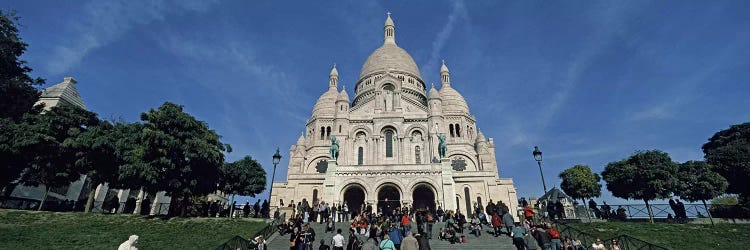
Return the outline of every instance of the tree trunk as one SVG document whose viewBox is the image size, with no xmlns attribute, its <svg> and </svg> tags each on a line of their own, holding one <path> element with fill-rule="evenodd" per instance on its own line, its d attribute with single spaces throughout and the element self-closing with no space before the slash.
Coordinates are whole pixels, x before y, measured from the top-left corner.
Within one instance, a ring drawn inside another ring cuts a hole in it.
<svg viewBox="0 0 750 250">
<path fill-rule="evenodd" d="M 232 194 L 230 203 L 228 204 L 230 204 L 229 217 L 232 218 L 234 208 L 233 203 L 234 205 L 235 196 L 237 195 L 233 194 Z"/>
<path fill-rule="evenodd" d="M 648 200 L 644 199 L 644 200 L 647 210 L 649 218 L 649 222 L 652 223 L 654 222 L 653 219 L 652 211 L 650 206 L 649 205 Z"/>
<path fill-rule="evenodd" d="M 180 216 L 182 217 L 186 217 L 188 204 L 189 204 L 189 197 L 188 195 L 184 195 L 183 197 L 181 209 L 181 213 Z"/>
<path fill-rule="evenodd" d="M 89 195 L 87 199 L 84 212 L 87 213 L 89 213 L 90 212 L 94 202 L 95 198 L 96 189 L 91 189 L 89 193 Z M 98 183 L 97 186 L 99 185 Z"/>
<path fill-rule="evenodd" d="M 48 195 L 50 188 L 50 187 L 45 185 L 45 189 L 46 188 L 41 201 L 37 211 L 42 211 L 42 209 L 44 205 Z"/>
<path fill-rule="evenodd" d="M 586 213 L 589 223 L 593 222 L 592 221 L 590 213 L 590 211 L 587 204 L 586 205 L 585 200 L 586 199 L 582 198 L 582 203 L 586 211 Z"/>
<path fill-rule="evenodd" d="M 713 226 L 714 226 L 714 222 L 712 218 L 711 212 L 710 212 L 709 208 L 708 208 L 705 200 L 702 200 L 703 203 L 710 220 L 710 221 L 712 225 Z"/>
</svg>

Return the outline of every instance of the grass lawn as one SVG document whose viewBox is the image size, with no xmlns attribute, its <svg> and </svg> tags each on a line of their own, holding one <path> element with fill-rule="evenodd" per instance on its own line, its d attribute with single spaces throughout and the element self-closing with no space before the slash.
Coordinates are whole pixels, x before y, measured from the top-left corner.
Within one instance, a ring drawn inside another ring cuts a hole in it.
<svg viewBox="0 0 750 250">
<path fill-rule="evenodd" d="M 660 223 L 632 222 L 608 222 L 606 223 L 578 223 L 569 225 L 575 228 L 599 237 L 603 239 L 606 239 L 625 234 L 635 237 L 653 244 L 659 245 L 671 249 L 747 249 L 750 244 L 750 224 L 716 224 L 714 227 L 709 224 L 682 224 Z"/>
<path fill-rule="evenodd" d="M 135 234 L 139 236 L 138 249 L 213 249 L 236 235 L 248 238 L 263 228 L 267 224 L 249 219 L 203 218 L 146 219 L 139 216 L 117 214 L 113 215 L 96 214 L 45 212 L 10 210 L 0 209 L 0 249 L 115 249 L 131 235 Z"/>
</svg>

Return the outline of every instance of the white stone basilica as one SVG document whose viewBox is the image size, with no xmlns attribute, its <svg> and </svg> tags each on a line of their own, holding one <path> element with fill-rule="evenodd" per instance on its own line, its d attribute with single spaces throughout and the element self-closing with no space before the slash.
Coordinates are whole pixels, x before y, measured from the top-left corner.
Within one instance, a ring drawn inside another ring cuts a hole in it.
<svg viewBox="0 0 750 250">
<path fill-rule="evenodd" d="M 441 90 L 436 90 L 433 86 L 428 90 L 412 57 L 395 43 L 395 25 L 389 14 L 384 25 L 384 43 L 369 56 L 362 67 L 351 101 L 345 89 L 338 91 L 338 72 L 335 65 L 330 73 L 328 89 L 317 101 L 306 125 L 306 131 L 290 149 L 290 158 L 286 182 L 273 182 L 271 205 L 284 207 L 305 199 L 311 203 L 319 201 L 336 204 L 346 203 L 350 209 L 358 210 L 364 202 L 379 207 L 409 206 L 417 209 L 441 207 L 448 210 L 459 210 L 470 215 L 474 202 L 485 205 L 488 200 L 505 202 L 513 212 L 517 206 L 516 191 L 511 178 L 499 178 L 493 138 L 488 139 L 480 132 L 464 98 L 452 85 L 448 68 L 444 62 L 440 70 Z M 437 134 L 444 134 L 447 142 L 446 158 L 439 159 Z M 340 152 L 337 159 L 330 158 L 331 137 L 335 137 L 340 143 Z"/>
</svg>

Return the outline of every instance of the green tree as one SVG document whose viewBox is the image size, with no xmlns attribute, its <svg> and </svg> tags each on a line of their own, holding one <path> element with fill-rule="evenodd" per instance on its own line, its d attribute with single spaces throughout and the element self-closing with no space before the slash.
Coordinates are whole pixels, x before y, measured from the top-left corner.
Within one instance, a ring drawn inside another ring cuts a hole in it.
<svg viewBox="0 0 750 250">
<path fill-rule="evenodd" d="M 156 110 L 152 109 L 140 115 L 144 125 L 140 137 L 142 145 L 131 152 L 141 158 L 142 162 L 124 166 L 124 174 L 126 178 L 133 178 L 142 182 L 145 189 L 151 193 L 158 191 L 164 191 L 172 197 L 170 208 L 179 212 L 181 216 L 185 216 L 191 196 L 205 195 L 217 190 L 219 172 L 218 168 L 224 164 L 224 152 L 228 147 L 220 141 L 220 136 L 210 129 L 206 123 L 198 120 L 183 111 L 183 107 L 174 103 L 166 102 Z"/>
<path fill-rule="evenodd" d="M 687 161 L 687 162 L 680 164 L 678 170 L 678 183 L 677 188 L 674 189 L 674 193 L 683 199 L 693 202 L 702 201 L 706 210 L 706 211 L 710 211 L 705 201 L 723 195 L 728 185 L 727 180 L 717 173 L 711 170 L 711 166 L 703 161 Z M 712 224 L 713 224 L 712 216 L 709 212 L 709 216 Z"/>
<path fill-rule="evenodd" d="M 226 194 L 232 194 L 232 199 L 229 204 L 232 204 L 235 198 L 235 195 L 248 196 L 254 197 L 265 189 L 266 181 L 266 173 L 259 163 L 249 156 L 245 156 L 245 157 L 235 162 L 223 164 L 219 169 L 219 188 Z"/>
<path fill-rule="evenodd" d="M 3 196 L 9 196 L 15 186 L 17 180 L 22 172 L 28 165 L 30 158 L 23 152 L 27 152 L 32 148 L 24 147 L 24 145 L 30 145 L 29 140 L 33 140 L 33 134 L 30 134 L 24 123 L 18 123 L 8 118 L 0 118 L 0 166 L 3 174 L 0 175 L 0 187 L 4 188 Z"/>
<path fill-rule="evenodd" d="M 24 113 L 31 111 L 35 103 L 38 99 L 40 95 L 40 91 L 35 88 L 34 85 L 39 85 L 45 82 L 40 78 L 33 78 L 28 75 L 32 70 L 20 57 L 26 50 L 27 46 L 18 35 L 19 31 L 17 27 L 18 17 L 13 13 L 7 13 L 0 11 L 0 118 L 10 118 L 16 120 L 20 119 Z"/>
<path fill-rule="evenodd" d="M 653 222 L 653 214 L 651 208 L 648 203 L 650 200 L 668 198 L 676 183 L 677 164 L 673 162 L 667 153 L 657 150 L 650 150 L 646 151 L 638 151 L 626 159 L 608 163 L 601 175 L 607 184 L 607 189 L 616 197 L 627 199 L 632 199 L 643 200 L 647 207 L 650 221 Z"/>
<path fill-rule="evenodd" d="M 80 134 L 84 132 L 90 127 L 98 125 L 99 121 L 96 114 L 72 105 L 63 104 L 52 108 L 48 111 L 39 115 L 26 114 L 23 119 L 23 127 L 29 134 L 22 147 L 31 149 L 22 153 L 30 155 L 27 167 L 20 179 L 21 183 L 32 186 L 44 185 L 46 189 L 38 210 L 42 209 L 48 193 L 51 188 L 61 187 L 79 179 L 84 170 L 76 166 L 76 150 L 66 146 Z"/>
<path fill-rule="evenodd" d="M 76 164 L 80 169 L 84 170 L 92 186 L 86 205 L 85 212 L 89 212 L 93 205 L 95 192 L 98 185 L 107 183 L 110 188 L 125 186 L 119 182 L 120 172 L 120 167 L 127 164 L 129 160 L 134 160 L 135 158 L 128 158 L 128 151 L 133 149 L 135 140 L 139 135 L 137 128 L 140 124 L 129 124 L 120 122 L 112 123 L 105 121 L 97 126 L 89 127 L 86 132 L 81 133 L 73 140 L 69 140 L 66 145 L 76 152 Z"/>
<path fill-rule="evenodd" d="M 714 171 L 721 175 L 728 181 L 729 185 L 727 189 L 728 193 L 738 194 L 742 203 L 750 201 L 750 170 L 750 122 L 746 123 L 733 125 L 729 128 L 715 133 L 702 148 L 705 155 L 706 162 L 712 166 Z"/>
<path fill-rule="evenodd" d="M 266 173 L 259 163 L 249 156 L 245 156 L 245 157 L 235 162 L 223 164 L 219 169 L 220 176 L 219 181 L 219 187 L 224 193 L 245 196 L 254 196 L 264 191 L 266 184 Z"/>
<path fill-rule="evenodd" d="M 575 166 L 565 170 L 558 175 L 563 180 L 560 186 L 563 191 L 574 199 L 580 199 L 582 203 L 587 209 L 587 217 L 590 216 L 586 205 L 585 199 L 596 197 L 600 197 L 602 185 L 599 183 L 601 179 L 597 173 L 592 172 L 589 166 L 585 165 L 575 165 Z"/>
</svg>

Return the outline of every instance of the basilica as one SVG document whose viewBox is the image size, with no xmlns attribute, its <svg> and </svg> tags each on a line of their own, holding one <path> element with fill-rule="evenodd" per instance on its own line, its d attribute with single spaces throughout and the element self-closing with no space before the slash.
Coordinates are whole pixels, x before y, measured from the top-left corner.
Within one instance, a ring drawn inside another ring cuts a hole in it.
<svg viewBox="0 0 750 250">
<path fill-rule="evenodd" d="M 286 181 L 272 183 L 271 207 L 285 207 L 305 199 L 311 203 L 323 201 L 332 204 L 345 204 L 355 212 L 366 204 L 379 208 L 410 207 L 417 209 L 432 209 L 459 210 L 470 215 L 475 204 L 484 206 L 489 201 L 503 201 L 513 212 L 517 206 L 516 190 L 511 178 L 499 178 L 494 141 L 482 133 L 463 96 L 454 87 L 466 87 L 460 81 L 452 83 L 448 67 L 443 63 L 439 73 L 441 82 L 440 89 L 425 84 L 418 66 L 410 54 L 396 44 L 395 25 L 389 14 L 384 25 L 384 42 L 365 61 L 353 92 L 353 99 L 344 88 L 339 89 L 338 74 L 335 64 L 329 75 L 328 88 L 317 100 L 305 125 L 305 132 L 289 150 L 290 157 Z M 447 149 L 444 155 L 438 152 L 439 136 L 443 137 Z M 338 153 L 331 155 L 331 142 L 338 144 Z"/>
</svg>

